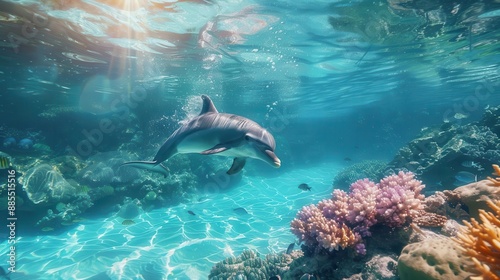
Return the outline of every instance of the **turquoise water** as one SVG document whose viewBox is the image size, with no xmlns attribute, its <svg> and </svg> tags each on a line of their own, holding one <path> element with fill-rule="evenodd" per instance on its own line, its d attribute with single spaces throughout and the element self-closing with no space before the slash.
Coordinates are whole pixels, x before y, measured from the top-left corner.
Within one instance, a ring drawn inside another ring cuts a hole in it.
<svg viewBox="0 0 500 280">
<path fill-rule="evenodd" d="M 455 2 L 446 0 L 429 1 L 219 0 L 0 0 L 0 157 L 9 159 L 16 172 L 19 222 L 16 234 L 17 272 L 9 275 L 10 279 L 206 279 L 213 264 L 252 248 L 262 254 L 284 251 L 295 238 L 290 231 L 290 222 L 303 206 L 331 197 L 333 177 L 343 168 L 367 160 L 392 161 L 399 150 L 423 131 L 467 124 L 480 120 L 486 109 L 500 105 L 500 7 L 497 0 Z M 194 154 L 167 160 L 168 176 L 117 167 L 125 161 L 151 160 L 167 137 L 182 124 L 200 113 L 202 94 L 209 95 L 220 112 L 241 115 L 258 123 L 274 136 L 281 165 L 279 170 L 256 160 L 247 161 L 241 182 L 227 189 L 206 183 L 214 173 L 229 169 L 231 158 L 224 162 Z M 452 181 L 460 171 L 477 172 L 457 162 L 480 161 L 484 168 L 496 162 L 494 150 L 487 159 L 471 154 L 458 158 L 447 174 L 431 176 L 429 194 Z M 127 204 L 130 199 L 142 205 L 133 225 L 124 225 L 117 208 Z M 42 199 L 57 182 L 73 192 L 71 198 L 51 197 L 40 203 L 34 197 Z M 0 168 L 0 203 L 7 203 L 7 168 Z M 0 252 L 9 250 L 8 233 L 0 230 Z M 35 176 L 40 182 L 27 188 L 25 180 L 39 168 L 46 171 Z M 313 189 L 307 193 L 296 188 L 300 183 L 308 183 Z M 5 221 L 6 205 L 0 204 L 0 220 Z M 21 139 L 29 139 L 26 148 L 20 146 Z M 233 211 L 242 206 L 248 214 Z M 153 191 L 155 199 L 145 199 Z M 0 267 L 8 266 L 0 257 Z"/>
<path fill-rule="evenodd" d="M 290 221 L 294 218 L 298 209 L 305 205 L 311 204 L 329 196 L 332 190 L 331 180 L 341 166 L 330 164 L 323 164 L 306 169 L 299 169 L 284 173 L 278 177 L 268 178 L 253 176 L 245 177 L 239 184 L 224 192 L 213 193 L 209 196 L 201 195 L 198 202 L 178 205 L 167 209 L 157 209 L 144 213 L 134 219 L 136 224 L 128 226 L 121 225 L 123 220 L 115 215 L 108 217 L 82 221 L 73 228 L 55 235 L 48 235 L 20 237 L 17 244 L 18 274 L 14 274 L 11 279 L 83 279 L 101 274 L 98 279 L 106 279 L 102 273 L 113 279 L 206 279 L 213 265 L 226 257 L 238 255 L 245 249 L 253 249 L 263 254 L 285 251 L 289 244 L 297 240 L 289 230 Z M 297 188 L 301 182 L 307 182 L 313 189 L 309 192 L 305 192 Z M 249 213 L 241 216 L 232 210 L 238 207 L 244 207 Z M 4 241 L 0 246 L 0 251 L 7 251 L 9 245 Z M 197 216 L 188 214 L 188 210 L 193 211 Z"/>
</svg>

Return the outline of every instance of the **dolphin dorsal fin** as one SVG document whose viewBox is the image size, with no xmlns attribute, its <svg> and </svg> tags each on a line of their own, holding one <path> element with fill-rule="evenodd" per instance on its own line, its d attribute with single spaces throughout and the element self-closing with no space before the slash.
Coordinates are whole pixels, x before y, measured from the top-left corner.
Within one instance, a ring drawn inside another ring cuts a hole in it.
<svg viewBox="0 0 500 280">
<path fill-rule="evenodd" d="M 215 106 L 210 98 L 206 95 L 202 95 L 203 105 L 200 115 L 202 115 L 208 113 L 218 113 L 217 108 L 216 110 Z"/>
</svg>

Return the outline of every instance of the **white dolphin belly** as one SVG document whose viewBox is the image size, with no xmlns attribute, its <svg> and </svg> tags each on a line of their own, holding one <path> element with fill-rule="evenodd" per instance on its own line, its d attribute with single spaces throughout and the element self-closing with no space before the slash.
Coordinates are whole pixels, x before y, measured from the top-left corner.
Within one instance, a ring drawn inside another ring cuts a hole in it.
<svg viewBox="0 0 500 280">
<path fill-rule="evenodd" d="M 211 149 L 220 144 L 228 143 L 234 140 L 241 139 L 243 145 L 233 146 L 222 152 L 212 154 L 214 155 L 236 157 L 252 157 L 256 154 L 251 147 L 247 145 L 242 135 L 238 135 L 231 131 L 209 130 L 203 130 L 191 134 L 185 137 L 177 146 L 177 153 L 199 153 Z"/>
</svg>

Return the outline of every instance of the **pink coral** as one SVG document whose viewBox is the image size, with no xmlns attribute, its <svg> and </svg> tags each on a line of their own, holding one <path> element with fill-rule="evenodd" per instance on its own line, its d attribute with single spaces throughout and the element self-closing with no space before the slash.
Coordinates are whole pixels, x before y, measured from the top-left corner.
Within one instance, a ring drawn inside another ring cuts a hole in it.
<svg viewBox="0 0 500 280">
<path fill-rule="evenodd" d="M 347 221 L 352 225 L 356 225 L 361 226 L 367 228 L 377 223 L 377 219 L 376 202 L 377 196 L 380 192 L 376 184 L 367 179 L 363 179 L 355 182 L 351 184 L 350 189 L 348 207 L 348 212 L 346 216 Z"/>
<path fill-rule="evenodd" d="M 380 181 L 379 186 L 380 192 L 377 197 L 377 212 L 380 218 L 383 223 L 392 227 L 398 227 L 403 225 L 413 217 L 418 216 L 419 210 L 423 209 L 423 203 L 424 196 L 420 193 L 425 186 L 421 181 L 414 179 L 414 174 L 410 172 L 406 173 L 401 171 L 396 175 L 392 175 L 384 178 Z"/>
<path fill-rule="evenodd" d="M 361 242 L 361 238 L 358 233 L 354 232 L 345 224 L 336 222 L 334 219 L 329 219 L 325 217 L 320 209 L 314 205 L 304 206 L 297 216 L 291 223 L 291 230 L 300 240 L 305 242 L 306 245 L 313 246 L 319 245 L 324 248 L 330 251 L 339 249 L 340 248 L 344 249 L 348 247 L 352 247 Z"/>
<path fill-rule="evenodd" d="M 304 206 L 291 223 L 291 231 L 309 246 L 319 246 L 330 251 L 339 249 L 354 248 L 360 255 L 366 252 L 361 236 L 370 236 L 370 227 L 378 223 L 382 223 L 391 227 L 399 227 L 408 222 L 410 218 L 418 216 L 419 212 L 423 207 L 422 203 L 424 196 L 420 193 L 424 187 L 421 181 L 414 179 L 414 174 L 410 172 L 399 172 L 398 174 L 386 177 L 377 184 L 366 179 L 356 181 L 351 185 L 349 193 L 339 190 L 334 190 L 331 199 L 323 200 L 316 205 Z"/>
<path fill-rule="evenodd" d="M 339 222 L 345 222 L 345 218 L 349 212 L 348 206 L 349 202 L 349 195 L 345 192 L 341 190 L 334 190 L 333 192 L 332 199 L 326 199 L 318 203 L 318 207 L 326 218 L 333 219 Z"/>
</svg>

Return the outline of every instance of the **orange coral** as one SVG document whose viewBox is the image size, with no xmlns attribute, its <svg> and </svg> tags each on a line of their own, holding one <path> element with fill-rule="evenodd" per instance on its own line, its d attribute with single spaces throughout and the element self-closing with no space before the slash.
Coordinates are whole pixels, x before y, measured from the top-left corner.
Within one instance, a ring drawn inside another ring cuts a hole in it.
<svg viewBox="0 0 500 280">
<path fill-rule="evenodd" d="M 495 186 L 500 186 L 500 177 L 495 178 L 487 177 L 487 179 L 491 181 Z M 492 166 L 495 172 L 494 171 L 493 175 L 500 176 L 500 169 L 499 165 L 494 164 Z"/>
<path fill-rule="evenodd" d="M 459 243 L 466 255 L 472 258 L 476 272 L 481 275 L 470 279 L 500 280 L 500 205 L 500 201 L 493 202 L 488 200 L 487 203 L 493 210 L 493 212 L 487 212 L 483 210 L 479 210 L 479 216 L 481 223 L 472 218 L 470 222 L 464 221 L 466 227 L 462 228 L 460 232 L 454 240 Z"/>
</svg>

